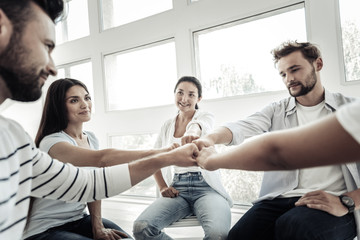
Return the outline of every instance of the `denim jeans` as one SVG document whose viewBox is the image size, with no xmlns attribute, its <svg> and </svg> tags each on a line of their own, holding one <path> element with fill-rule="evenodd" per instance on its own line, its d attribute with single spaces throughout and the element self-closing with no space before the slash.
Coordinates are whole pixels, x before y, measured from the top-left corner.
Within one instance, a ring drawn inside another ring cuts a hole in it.
<svg viewBox="0 0 360 240">
<path fill-rule="evenodd" d="M 204 230 L 205 234 L 204 239 L 226 239 L 229 230 L 231 225 L 231 217 L 230 208 L 227 200 L 210 187 L 203 178 L 200 172 L 193 173 L 189 172 L 184 174 L 175 174 L 172 186 L 180 192 L 178 197 L 172 198 L 168 198 L 162 197 L 158 199 L 147 208 L 134 222 L 133 231 L 135 239 L 172 239 L 165 233 L 161 230 L 176 221 L 192 214 L 196 215 Z"/>
<path fill-rule="evenodd" d="M 79 220 L 67 223 L 63 225 L 57 227 L 51 228 L 42 233 L 32 236 L 24 240 L 93 240 L 92 227 L 91 222 L 91 218 L 88 214 L 85 217 Z M 125 233 L 130 237 L 132 237 L 121 229 L 118 225 L 106 219 L 103 219 L 103 224 L 105 228 L 109 228 L 118 230 Z M 125 238 L 128 239 L 133 239 L 131 238 Z"/>
<path fill-rule="evenodd" d="M 265 200 L 257 203 L 247 211 L 233 227 L 229 233 L 228 240 L 234 239 L 255 240 L 267 239 L 288 240 L 317 240 L 321 239 L 328 240 L 352 240 L 356 235 L 356 225 L 353 213 L 341 217 L 337 217 L 323 211 L 309 208 L 305 206 L 295 207 L 294 203 L 300 198 L 295 197 L 293 198 L 276 198 L 272 200 Z"/>
</svg>

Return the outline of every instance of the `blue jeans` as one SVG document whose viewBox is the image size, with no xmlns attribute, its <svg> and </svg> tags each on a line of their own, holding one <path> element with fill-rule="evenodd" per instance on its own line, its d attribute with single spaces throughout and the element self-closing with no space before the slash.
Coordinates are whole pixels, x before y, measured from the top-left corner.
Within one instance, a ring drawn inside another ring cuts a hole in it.
<svg viewBox="0 0 360 240">
<path fill-rule="evenodd" d="M 342 240 L 353 239 L 356 235 L 356 225 L 353 213 L 341 217 L 337 217 L 323 211 L 309 208 L 305 206 L 295 207 L 294 204 L 299 198 L 295 197 L 293 198 L 276 198 L 272 200 L 265 200 L 257 203 L 247 211 L 233 227 L 229 233 L 228 240 L 234 239 L 259 240 L 263 239 L 292 240 L 317 240 L 321 239 L 328 240 Z"/>
<path fill-rule="evenodd" d="M 91 222 L 91 218 L 88 214 L 85 217 L 79 220 L 67 223 L 63 225 L 57 227 L 51 228 L 42 233 L 32 236 L 24 240 L 93 240 L 92 227 Z M 125 233 L 130 237 L 131 236 L 125 232 L 119 226 L 112 222 L 106 219 L 103 219 L 103 224 L 105 228 L 109 228 L 118 230 Z M 128 238 L 126 239 L 132 239 Z"/>
<path fill-rule="evenodd" d="M 161 197 L 154 202 L 134 221 L 133 232 L 135 239 L 172 239 L 161 230 L 176 221 L 192 214 L 196 215 L 204 230 L 205 234 L 204 239 L 226 239 L 229 230 L 231 225 L 231 217 L 230 208 L 227 200 L 210 187 L 203 178 L 200 172 L 182 174 L 175 174 L 172 186 L 180 192 L 178 197 L 172 198 Z"/>
</svg>

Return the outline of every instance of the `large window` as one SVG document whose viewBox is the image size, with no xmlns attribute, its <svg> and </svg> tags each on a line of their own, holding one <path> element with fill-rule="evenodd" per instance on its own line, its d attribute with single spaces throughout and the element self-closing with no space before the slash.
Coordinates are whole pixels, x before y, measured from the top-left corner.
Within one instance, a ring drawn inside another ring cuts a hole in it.
<svg viewBox="0 0 360 240">
<path fill-rule="evenodd" d="M 173 97 L 173 88 L 177 80 L 176 60 L 175 49 L 175 43 L 171 40 L 169 40 L 143 47 L 137 48 L 127 51 L 106 55 L 104 59 L 107 97 L 107 106 L 108 110 L 122 110 L 158 106 L 172 103 Z"/>
<path fill-rule="evenodd" d="M 81 38 L 89 35 L 89 28 L 88 5 L 88 0 L 66 0 L 66 9 L 67 15 L 65 19 L 56 25 L 56 38 L 57 44 L 60 44 L 69 41 Z"/>
<path fill-rule="evenodd" d="M 107 29 L 118 26 L 151 16 L 168 10 L 172 9 L 172 0 L 101 0 L 102 10 L 102 19 L 103 29 Z"/>
<path fill-rule="evenodd" d="M 346 81 L 351 81 L 360 80 L 360 16 L 359 12 L 360 6 L 360 0 L 339 0 L 340 17 L 341 21 L 342 44 L 344 61 L 345 69 L 345 73 Z"/>
<path fill-rule="evenodd" d="M 270 50 L 285 41 L 291 40 L 306 41 L 306 31 L 305 16 L 303 4 L 268 13 L 220 26 L 199 31 L 194 34 L 196 41 L 197 70 L 204 86 L 204 95 L 207 98 L 219 98 L 260 92 L 281 90 L 285 89 L 274 67 Z"/>
</svg>

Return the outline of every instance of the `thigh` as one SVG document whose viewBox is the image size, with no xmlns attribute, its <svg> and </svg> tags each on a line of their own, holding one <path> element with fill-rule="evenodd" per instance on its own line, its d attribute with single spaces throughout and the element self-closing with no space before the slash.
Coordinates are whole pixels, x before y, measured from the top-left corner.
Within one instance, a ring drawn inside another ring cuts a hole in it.
<svg viewBox="0 0 360 240">
<path fill-rule="evenodd" d="M 284 213 L 289 210 L 289 206 L 293 206 L 293 202 L 287 199 L 281 199 L 277 198 L 272 200 L 265 200 L 257 203 L 252 206 L 240 219 L 232 228 L 229 233 L 228 238 L 229 240 L 234 239 L 260 240 L 263 239 L 274 239 L 274 228 L 276 220 Z"/>
<path fill-rule="evenodd" d="M 224 239 L 227 237 L 231 224 L 231 213 L 230 209 L 229 204 L 226 199 L 219 194 L 215 191 L 211 189 L 212 190 L 205 194 L 201 197 L 196 200 L 194 204 L 194 213 L 200 221 L 205 233 L 205 239 Z"/>
<path fill-rule="evenodd" d="M 77 223 L 76 227 L 72 230 L 72 232 L 85 236 L 91 239 L 93 239 L 92 226 L 91 220 L 91 216 L 89 215 L 87 215 Z M 105 228 L 110 229 L 115 229 L 125 233 L 129 236 L 131 236 L 118 226 L 118 225 L 111 221 L 107 219 L 102 218 L 102 221 Z"/>
<path fill-rule="evenodd" d="M 341 239 L 353 239 L 356 235 L 356 226 L 355 219 L 353 214 L 348 214 L 341 217 L 337 217 L 323 211 L 309 208 L 305 206 L 295 207 L 284 214 L 277 220 L 275 230 L 276 239 L 299 239 L 303 240 L 312 239 L 336 240 Z"/>
<path fill-rule="evenodd" d="M 158 199 L 154 202 L 141 213 L 136 220 L 136 222 L 146 221 L 150 225 L 160 230 L 166 227 L 172 223 L 187 216 L 191 214 L 191 209 L 189 203 L 182 197 L 179 196 L 175 198 L 168 198 L 162 197 Z"/>
<path fill-rule="evenodd" d="M 26 239 L 27 240 L 62 240 L 66 239 L 77 240 L 92 240 L 92 238 L 89 238 L 87 237 L 76 233 L 63 230 L 50 230 L 52 231 L 48 231 L 38 234 Z"/>
</svg>

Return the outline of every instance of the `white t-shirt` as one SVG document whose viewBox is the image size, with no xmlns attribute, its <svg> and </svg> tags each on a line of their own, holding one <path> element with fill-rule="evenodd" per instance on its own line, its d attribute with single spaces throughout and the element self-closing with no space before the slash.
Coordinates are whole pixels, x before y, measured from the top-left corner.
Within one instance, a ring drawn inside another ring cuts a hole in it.
<svg viewBox="0 0 360 240">
<path fill-rule="evenodd" d="M 301 196 L 308 192 L 318 190 L 323 190 L 331 194 L 335 195 L 339 195 L 346 192 L 346 187 L 341 167 L 340 165 L 331 165 L 333 166 L 317 167 L 299 170 L 299 182 L 298 187 L 294 189 L 281 195 L 283 197 L 296 197 Z M 323 101 L 317 105 L 308 107 L 302 105 L 298 103 L 296 105 L 298 122 L 300 126 L 319 119 L 329 114 L 325 107 L 325 102 Z"/>
<path fill-rule="evenodd" d="M 350 103 L 342 107 L 336 112 L 336 116 L 338 120 L 340 123 L 349 134 L 360 144 L 360 100 L 357 101 L 352 103 Z"/>
</svg>

